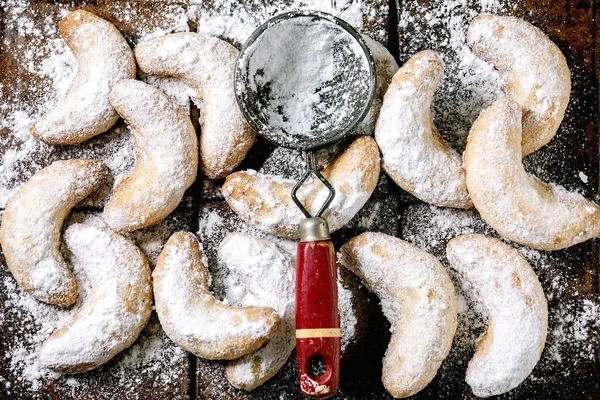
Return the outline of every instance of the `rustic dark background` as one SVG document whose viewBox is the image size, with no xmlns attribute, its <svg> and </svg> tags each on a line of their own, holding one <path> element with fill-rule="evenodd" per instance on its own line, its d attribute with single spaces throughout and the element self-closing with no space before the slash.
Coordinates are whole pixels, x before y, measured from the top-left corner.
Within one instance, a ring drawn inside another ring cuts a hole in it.
<svg viewBox="0 0 600 400">
<path fill-rule="evenodd" d="M 224 364 L 202 360 L 180 351 L 163 335 L 155 317 L 136 345 L 99 370 L 79 376 L 76 385 L 63 379 L 42 379 L 39 389 L 33 391 L 10 364 L 9 353 L 26 341 L 38 327 L 31 316 L 15 307 L 15 296 L 28 296 L 21 291 L 9 291 L 0 286 L 0 398 L 15 399 L 230 399 L 301 399 L 297 388 L 295 360 L 293 355 L 278 375 L 256 390 L 248 393 L 232 388 L 224 377 Z M 596 1 L 511 1 L 503 0 L 497 13 L 520 16 L 540 27 L 563 51 L 572 72 L 571 102 L 560 130 L 552 142 L 526 160 L 527 168 L 541 177 L 594 197 L 598 186 L 598 85 Z M 598 301 L 599 280 L 597 243 L 590 241 L 563 251 L 526 253 L 538 275 L 549 299 L 550 324 L 547 348 L 534 372 L 520 387 L 498 398 L 513 399 L 600 399 L 597 324 L 587 316 L 583 339 L 567 329 L 564 338 L 556 332 L 565 329 Z M 40 107 L 45 102 L 43 79 L 24 68 L 22 59 L 28 46 L 35 46 L 35 35 L 18 35 L 9 15 L 19 3 L 26 4 L 30 20 L 59 22 L 59 8 L 85 8 L 113 22 L 133 46 L 145 31 L 171 23 L 172 13 L 190 8 L 189 2 L 113 1 L 34 1 L 0 1 L 0 103 L 14 110 L 21 103 Z M 406 239 L 432 252 L 444 262 L 444 244 L 452 237 L 465 232 L 495 233 L 472 211 L 444 210 L 424 204 L 401 190 L 382 176 L 375 194 L 348 226 L 335 233 L 334 242 L 338 247 L 349 238 L 366 230 L 376 230 Z M 386 44 L 401 65 L 416 51 L 432 48 L 443 54 L 453 52 L 447 42 L 447 21 L 432 27 L 429 17 L 450 4 L 455 13 L 480 11 L 481 1 L 402 1 L 398 4 L 374 0 L 364 0 L 366 15 L 363 31 Z M 389 325 L 380 311 L 377 298 L 366 291 L 354 277 L 342 269 L 343 284 L 354 293 L 354 310 L 358 320 L 355 337 L 343 355 L 340 399 L 390 399 L 381 382 L 381 361 L 389 339 Z M 133 238 L 149 252 L 151 260 L 171 233 L 177 230 L 196 231 L 212 261 L 216 246 L 227 232 L 247 228 L 230 210 L 216 190 L 221 182 L 211 183 L 199 179 L 190 190 L 177 211 L 159 226 L 136 233 Z M 460 313 L 459 330 L 452 351 L 429 386 L 414 397 L 421 399 L 461 399 L 474 398 L 463 377 L 476 339 L 483 330 L 485 321 L 467 303 L 468 310 Z M 121 125 L 77 148 L 41 146 L 17 166 L 20 174 L 10 179 L 0 179 L 1 185 L 16 186 L 25 181 L 33 172 L 57 159 L 86 156 L 110 159 L 114 143 L 126 142 L 127 133 Z M 273 146 L 259 139 L 241 168 L 271 168 Z M 27 147 L 25 141 L 0 123 L 0 154 Z M 157 342 L 165 360 L 150 359 L 129 365 L 126 358 Z M 71 218 L 96 218 L 102 208 L 100 201 L 79 208 Z M 444 127 L 472 123 L 440 112 L 436 122 L 445 136 Z M 453 94 L 440 89 L 433 108 L 443 112 L 444 105 L 454 101 Z M 275 1 L 253 0 L 244 6 L 259 14 Z M 205 1 L 200 10 L 220 8 L 220 2 Z M 1 258 L 0 279 L 9 280 L 10 276 Z M 123 8 L 144 26 L 123 17 Z M 446 79 L 452 79 L 452 64 L 447 62 Z M 411 14 L 411 24 L 399 24 L 400 20 Z M 578 177 L 581 171 L 589 178 L 586 184 Z M 6 109 L 0 108 L 0 119 L 7 118 Z"/>
</svg>

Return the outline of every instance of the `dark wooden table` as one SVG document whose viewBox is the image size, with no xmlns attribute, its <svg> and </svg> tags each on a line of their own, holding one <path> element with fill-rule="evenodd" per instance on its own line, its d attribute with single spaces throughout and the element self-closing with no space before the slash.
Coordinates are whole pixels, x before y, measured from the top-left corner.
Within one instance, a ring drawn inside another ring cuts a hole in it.
<svg viewBox="0 0 600 400">
<path fill-rule="evenodd" d="M 435 100 L 436 123 L 441 132 L 462 152 L 466 132 L 478 113 L 464 113 L 455 99 L 473 95 L 456 78 L 460 69 L 452 45 L 447 42 L 449 30 L 462 28 L 483 4 L 502 14 L 521 16 L 543 29 L 565 54 L 572 73 L 573 88 L 569 108 L 555 140 L 525 160 L 527 169 L 542 178 L 595 197 L 598 185 L 598 75 L 600 68 L 596 60 L 596 1 L 521 1 L 514 6 L 511 1 L 407 1 L 389 5 L 383 0 L 363 0 L 363 31 L 385 43 L 401 64 L 418 50 L 433 48 L 446 57 L 446 75 Z M 4 206 L 8 194 L 39 169 L 57 159 L 92 156 L 108 162 L 114 176 L 129 171 L 133 163 L 133 143 L 123 124 L 79 147 L 51 147 L 35 143 L 20 130 L 15 111 L 21 110 L 31 117 L 53 96 L 48 79 L 40 75 L 35 66 L 42 62 L 47 41 L 57 37 L 56 27 L 61 9 L 86 8 L 113 22 L 133 45 L 154 29 L 175 30 L 183 28 L 178 18 L 189 11 L 189 28 L 198 30 L 193 15 L 228 14 L 241 7 L 259 20 L 288 9 L 292 1 L 206 2 L 99 1 L 74 1 L 8 0 L 0 4 L 0 208 Z M 224 364 L 198 359 L 180 350 L 164 335 L 155 316 L 136 344 L 98 371 L 70 377 L 37 379 L 32 390 L 31 371 L 22 372 L 27 362 L 15 363 L 39 340 L 40 318 L 58 313 L 54 307 L 40 306 L 16 286 L 0 257 L 0 399 L 299 399 L 294 355 L 278 375 L 253 392 L 243 392 L 230 386 L 224 376 Z M 549 301 L 550 326 L 546 348 L 537 367 L 523 385 L 499 398 L 530 399 L 600 399 L 600 375 L 598 370 L 599 280 L 597 243 L 590 241 L 563 251 L 551 252 L 524 251 L 541 280 Z M 495 233 L 472 211 L 458 211 L 433 207 L 416 200 L 382 176 L 375 194 L 351 222 L 333 236 L 336 246 L 369 229 L 404 238 L 444 259 L 444 246 L 448 239 L 465 232 Z M 363 288 L 354 276 L 342 269 L 343 285 L 351 290 L 357 322 L 355 335 L 342 357 L 342 380 L 340 399 L 390 399 L 381 382 L 381 361 L 389 339 L 389 325 L 379 310 L 378 299 Z M 212 183 L 198 179 L 174 214 L 156 226 L 131 235 L 153 261 L 170 234 L 177 230 L 194 231 L 203 243 L 212 268 L 218 243 L 228 231 L 249 230 L 231 211 L 218 192 L 221 182 Z M 456 280 L 461 306 L 458 331 L 451 353 L 430 385 L 415 397 L 422 399 L 474 398 L 463 377 L 476 340 L 486 327 L 484 318 Z M 293 156 L 284 155 L 291 165 L 282 166 L 274 156 L 275 148 L 260 139 L 240 168 L 260 168 L 295 176 Z M 73 211 L 71 219 L 93 221 L 99 216 L 104 200 L 101 196 Z M 31 22 L 32 27 L 17 23 L 16 14 Z M 437 23 L 431 23 L 432 16 L 446 16 Z M 195 116 L 199 111 L 192 106 L 190 111 Z"/>
</svg>

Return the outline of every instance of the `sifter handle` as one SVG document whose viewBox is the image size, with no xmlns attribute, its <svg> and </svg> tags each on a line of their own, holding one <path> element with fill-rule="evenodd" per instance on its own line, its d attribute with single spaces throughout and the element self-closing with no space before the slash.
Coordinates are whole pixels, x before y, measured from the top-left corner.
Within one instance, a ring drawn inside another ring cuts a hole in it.
<svg viewBox="0 0 600 400">
<path fill-rule="evenodd" d="M 340 357 L 340 318 L 338 306 L 337 279 L 337 270 L 334 247 L 330 240 L 318 240 L 300 242 L 297 251 L 296 300 L 296 339 L 300 386 L 304 395 L 315 398 L 325 398 L 333 395 L 338 391 L 339 385 Z M 320 370 L 321 374 L 315 374 L 311 365 L 319 365 L 326 368 Z"/>
</svg>

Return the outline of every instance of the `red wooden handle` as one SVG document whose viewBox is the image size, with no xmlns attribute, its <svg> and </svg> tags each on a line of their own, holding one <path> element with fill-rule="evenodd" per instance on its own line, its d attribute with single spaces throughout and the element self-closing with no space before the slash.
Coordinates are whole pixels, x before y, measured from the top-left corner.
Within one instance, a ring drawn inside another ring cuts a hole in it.
<svg viewBox="0 0 600 400">
<path fill-rule="evenodd" d="M 337 392 L 339 387 L 340 353 L 340 318 L 338 306 L 337 277 L 337 269 L 333 244 L 327 241 L 301 242 L 298 246 L 297 254 L 296 297 L 296 339 L 300 385 L 304 395 L 315 398 L 329 397 Z M 310 371 L 312 363 L 320 363 L 326 367 L 325 372 L 317 376 Z"/>
</svg>

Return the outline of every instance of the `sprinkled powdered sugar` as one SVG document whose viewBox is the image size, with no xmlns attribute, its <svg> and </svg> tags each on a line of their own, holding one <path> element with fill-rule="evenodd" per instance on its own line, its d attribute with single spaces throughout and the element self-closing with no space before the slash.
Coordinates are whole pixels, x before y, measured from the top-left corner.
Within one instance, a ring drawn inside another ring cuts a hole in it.
<svg viewBox="0 0 600 400">
<path fill-rule="evenodd" d="M 581 271 L 581 264 L 573 264 L 572 259 L 581 259 L 581 250 L 576 247 L 558 252 L 546 252 L 512 244 L 522 253 L 534 269 L 543 287 L 548 300 L 549 324 L 546 346 L 538 365 L 522 386 L 534 381 L 542 380 L 550 384 L 560 384 L 560 377 L 578 374 L 579 365 L 587 363 L 594 358 L 598 338 L 595 332 L 598 328 L 600 317 L 600 307 L 597 300 L 586 298 L 577 298 L 578 294 L 575 290 Z M 498 236 L 473 210 L 462 211 L 442 208 L 423 204 L 409 207 L 403 218 L 401 236 L 421 248 L 435 255 L 445 263 L 445 245 L 447 241 L 462 234 L 475 233 Z M 457 364 L 465 366 L 473 354 L 474 346 L 484 333 L 487 322 L 487 311 L 479 293 L 471 284 L 453 271 L 449 270 L 454 282 L 458 301 L 459 323 L 453 346 L 447 360 L 441 367 L 440 374 L 451 376 L 455 379 L 464 379 L 464 369 L 456 369 Z"/>
<path fill-rule="evenodd" d="M 279 314 L 281 322 L 278 330 L 265 346 L 253 353 L 231 362 L 227 367 L 227 377 L 234 386 L 250 390 L 261 384 L 275 374 L 284 365 L 295 346 L 295 266 L 291 254 L 279 249 L 268 241 L 240 233 L 230 233 L 219 246 L 218 260 L 220 268 L 228 272 L 224 281 L 226 298 L 229 304 L 236 306 L 265 306 L 273 308 Z"/>
<path fill-rule="evenodd" d="M 28 85 L 17 85 L 9 90 L 6 86 L 0 88 L 0 133 L 11 133 L 0 136 L 0 207 L 4 207 L 8 199 L 20 184 L 36 171 L 55 159 L 72 158 L 97 158 L 105 162 L 115 177 L 131 170 L 134 158 L 133 139 L 126 128 L 120 126 L 77 147 L 55 147 L 39 142 L 30 135 L 29 128 L 37 118 L 59 101 L 71 84 L 77 72 L 76 60 L 58 33 L 58 20 L 68 12 L 64 5 L 59 5 L 49 13 L 32 5 L 30 0 L 6 0 L 1 5 L 6 32 L 12 33 L 3 37 L 3 45 L 10 47 L 19 46 L 17 52 L 19 69 L 13 68 L 6 71 L 8 79 L 26 80 Z M 164 4 L 155 7 L 153 14 L 144 13 L 140 7 L 128 2 L 120 2 L 106 6 L 118 21 L 127 21 L 128 39 L 134 41 L 168 32 L 189 30 L 186 9 L 175 4 Z M 87 205 L 102 206 L 110 191 L 108 186 L 97 196 L 88 200 Z"/>
<path fill-rule="evenodd" d="M 493 66 L 476 57 L 466 43 L 466 34 L 469 22 L 481 12 L 493 13 L 502 11 L 507 7 L 498 0 L 488 0 L 474 6 L 464 0 L 444 0 L 428 6 L 415 2 L 408 4 L 399 15 L 400 47 L 400 60 L 406 60 L 420 50 L 424 50 L 433 45 L 440 54 L 445 64 L 444 76 L 434 98 L 433 107 L 435 123 L 441 135 L 458 150 L 463 149 L 471 125 L 482 110 L 503 94 L 502 89 L 503 79 Z"/>
<path fill-rule="evenodd" d="M 209 4 L 199 0 L 193 0 L 189 14 L 197 23 L 199 32 L 225 37 L 239 44 L 243 44 L 253 31 L 270 18 L 285 11 L 296 10 L 316 10 L 330 13 L 346 21 L 356 28 L 361 30 L 367 18 L 372 26 L 382 22 L 374 19 L 376 13 L 374 9 L 368 9 L 373 6 L 360 1 L 348 0 L 338 0 L 334 2 L 330 0 L 295 0 L 283 2 L 264 2 L 248 7 L 243 3 L 235 0 L 217 0 Z M 376 28 L 376 39 L 380 40 L 385 38 L 387 33 L 383 27 Z"/>
<path fill-rule="evenodd" d="M 91 288 L 85 294 L 79 310 L 71 323 L 48 338 L 43 344 L 39 353 L 41 365 L 62 372 L 83 372 L 104 364 L 135 341 L 148 322 L 151 314 L 152 293 L 150 271 L 146 258 L 132 242 L 109 230 L 81 224 L 73 224 L 65 231 L 65 243 L 70 253 L 71 265 L 80 265 Z"/>
<path fill-rule="evenodd" d="M 519 385 L 531 372 L 537 363 L 545 344 L 548 321 L 548 309 L 543 290 L 534 271 L 517 250 L 495 239 L 482 235 L 464 235 L 449 241 L 446 252 L 448 260 L 451 266 L 478 291 L 489 316 L 487 334 L 469 364 L 466 380 L 471 387 L 475 395 L 485 397 L 503 393 Z"/>
<path fill-rule="evenodd" d="M 249 107 L 249 112 L 259 127 L 259 132 L 287 146 L 296 146 L 298 142 L 304 146 L 329 137 L 329 132 L 346 126 L 365 106 L 364 93 L 368 90 L 369 74 L 369 63 L 360 45 L 349 33 L 336 23 L 326 18 L 317 18 L 306 16 L 298 16 L 290 19 L 282 19 L 272 22 L 244 51 L 240 60 L 242 67 L 236 89 L 245 104 L 252 104 L 257 101 L 261 104 L 260 108 Z"/>
</svg>

